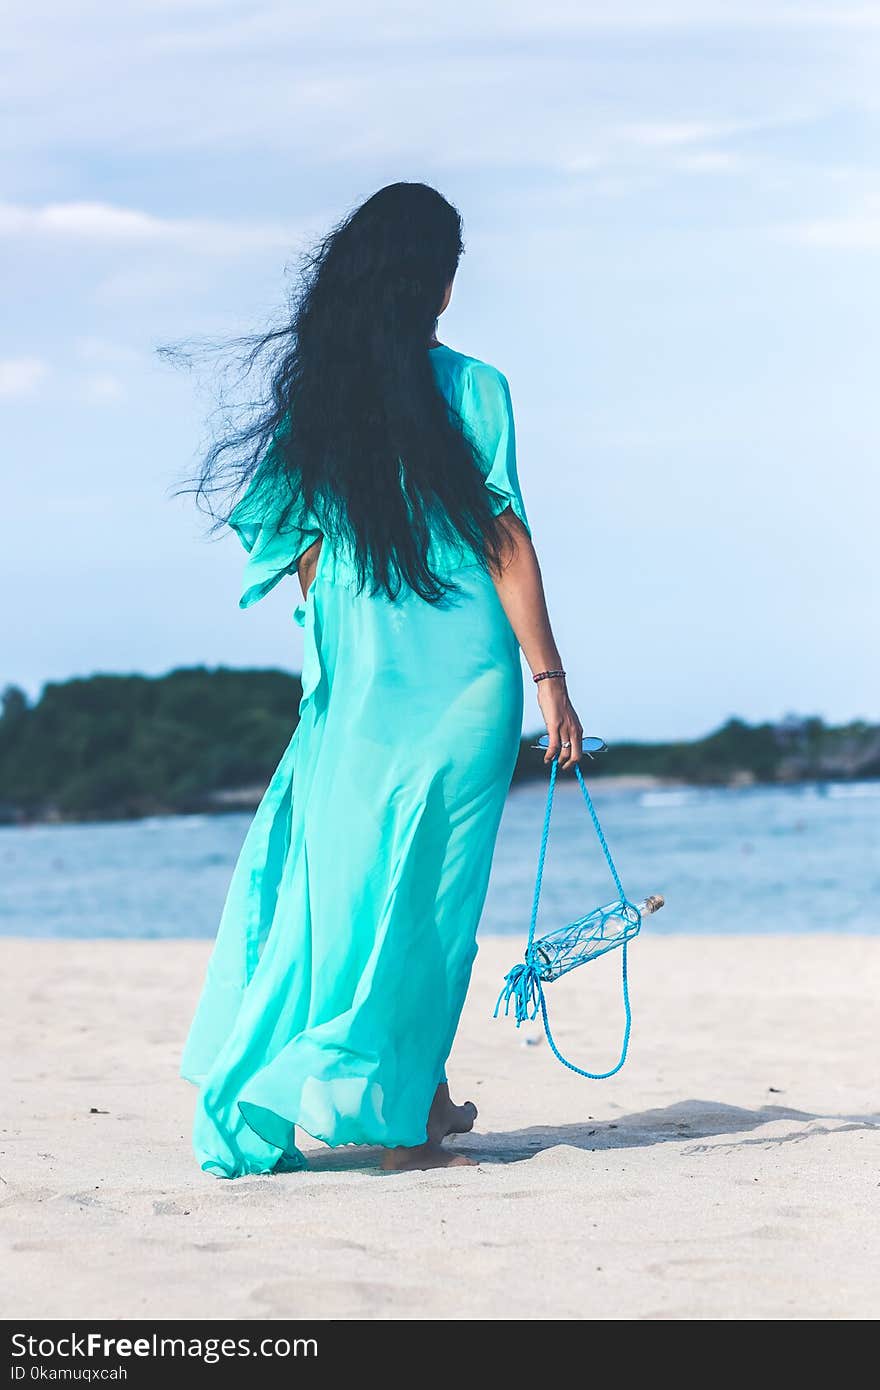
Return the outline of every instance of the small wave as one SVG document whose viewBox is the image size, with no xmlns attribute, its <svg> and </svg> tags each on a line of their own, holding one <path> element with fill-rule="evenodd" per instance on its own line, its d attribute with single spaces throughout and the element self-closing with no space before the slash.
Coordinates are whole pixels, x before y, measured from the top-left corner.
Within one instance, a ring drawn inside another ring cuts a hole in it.
<svg viewBox="0 0 880 1390">
<path fill-rule="evenodd" d="M 831 784 L 827 787 L 827 796 L 833 799 L 880 799 L 880 782 L 875 783 Z"/>
<path fill-rule="evenodd" d="M 197 829 L 208 823 L 209 818 L 201 814 L 193 814 L 191 815 L 172 815 L 147 817 L 135 823 L 138 828 L 151 831 L 176 829 L 181 830 L 190 830 Z"/>
<path fill-rule="evenodd" d="M 639 804 L 646 807 L 672 807 L 686 805 L 691 799 L 691 794 L 686 791 L 653 791 L 641 793 Z"/>
</svg>

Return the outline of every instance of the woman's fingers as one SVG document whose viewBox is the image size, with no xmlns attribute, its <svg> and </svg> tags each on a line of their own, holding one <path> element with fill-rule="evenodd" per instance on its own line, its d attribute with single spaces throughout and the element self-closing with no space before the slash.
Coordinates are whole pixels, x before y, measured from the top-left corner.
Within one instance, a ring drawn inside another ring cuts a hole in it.
<svg viewBox="0 0 880 1390">
<path fill-rule="evenodd" d="M 582 731 L 579 726 L 573 726 L 566 736 L 570 740 L 571 746 L 568 752 L 568 760 L 567 765 L 572 766 L 579 762 L 582 756 L 583 751 L 582 744 Z"/>
<path fill-rule="evenodd" d="M 560 769 L 564 770 L 569 768 L 573 764 L 574 742 L 571 729 L 567 725 L 562 728 L 561 749 L 559 763 Z"/>
<path fill-rule="evenodd" d="M 581 759 L 583 750 L 582 745 L 583 732 L 579 722 L 572 712 L 571 716 L 566 717 L 562 722 L 560 744 L 561 748 L 560 757 L 560 769 L 566 769 L 572 767 Z"/>
<path fill-rule="evenodd" d="M 561 726 L 557 725 L 552 725 L 548 723 L 547 727 L 548 739 L 548 746 L 544 760 L 545 764 L 551 763 L 560 753 L 562 740 L 561 730 Z"/>
</svg>

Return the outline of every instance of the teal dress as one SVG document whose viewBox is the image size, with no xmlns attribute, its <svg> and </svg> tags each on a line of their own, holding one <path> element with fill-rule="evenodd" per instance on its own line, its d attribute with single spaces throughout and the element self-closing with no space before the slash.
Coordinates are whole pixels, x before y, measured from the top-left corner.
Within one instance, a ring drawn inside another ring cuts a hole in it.
<svg viewBox="0 0 880 1390">
<path fill-rule="evenodd" d="M 518 646 L 488 573 L 471 557 L 435 539 L 433 562 L 459 585 L 451 600 L 433 606 L 408 590 L 395 600 L 358 591 L 348 548 L 325 534 L 314 580 L 297 616 L 304 628 L 303 688 L 297 728 L 254 818 L 237 863 L 182 1063 L 182 1074 L 199 1087 L 194 1128 L 194 1148 L 201 1168 L 221 1178 L 305 1166 L 296 1142 L 297 1128 L 329 1145 L 415 1146 L 425 1142 L 428 1111 L 449 1054 L 467 990 L 496 835 L 521 736 L 522 688 Z M 527 524 L 516 473 L 513 419 L 507 382 L 496 369 L 441 346 L 430 351 L 436 379 L 478 448 L 494 512 L 510 509 Z M 241 606 L 250 606 L 296 569 L 297 560 L 321 533 L 312 515 L 284 515 L 277 497 L 259 474 L 230 520 L 249 553 Z"/>
</svg>

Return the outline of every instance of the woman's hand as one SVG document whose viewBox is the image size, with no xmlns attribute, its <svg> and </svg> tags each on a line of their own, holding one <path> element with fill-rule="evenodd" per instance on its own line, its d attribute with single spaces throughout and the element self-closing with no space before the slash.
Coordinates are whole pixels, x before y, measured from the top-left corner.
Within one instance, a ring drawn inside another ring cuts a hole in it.
<svg viewBox="0 0 880 1390">
<path fill-rule="evenodd" d="M 582 726 L 569 698 L 564 678 L 552 677 L 537 683 L 537 697 L 549 738 L 549 744 L 544 761 L 548 764 L 559 754 L 559 769 L 569 768 L 579 761 L 582 755 Z"/>
</svg>

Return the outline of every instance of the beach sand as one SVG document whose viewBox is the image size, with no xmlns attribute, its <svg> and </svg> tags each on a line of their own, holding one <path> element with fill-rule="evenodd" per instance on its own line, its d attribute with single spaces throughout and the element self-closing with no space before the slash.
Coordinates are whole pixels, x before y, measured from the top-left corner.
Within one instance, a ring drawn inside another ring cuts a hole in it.
<svg viewBox="0 0 880 1390">
<path fill-rule="evenodd" d="M 222 1182 L 200 1174 L 188 1148 L 193 1091 L 175 1076 L 180 1050 L 209 949 L 202 942 L 4 942 L 2 1024 L 4 1091 L 0 1167 L 3 1304 L 6 1317 L 485 1319 L 868 1319 L 877 1316 L 880 1278 L 880 1103 L 877 1090 L 877 998 L 880 991 L 880 941 L 854 938 L 651 938 L 649 932 L 630 950 L 635 1017 L 631 1061 L 614 1080 L 593 1084 L 564 1071 L 543 1043 L 527 1046 L 512 1024 L 490 1017 L 500 980 L 521 949 L 516 939 L 484 939 L 450 1074 L 454 1097 L 477 1100 L 478 1132 L 456 1143 L 481 1166 L 393 1177 L 378 1172 L 375 1151 L 308 1148 L 316 1156 L 310 1173 Z M 613 1061 L 622 1026 L 617 961 L 595 963 L 549 988 L 559 1044 L 594 1069 Z"/>
</svg>

